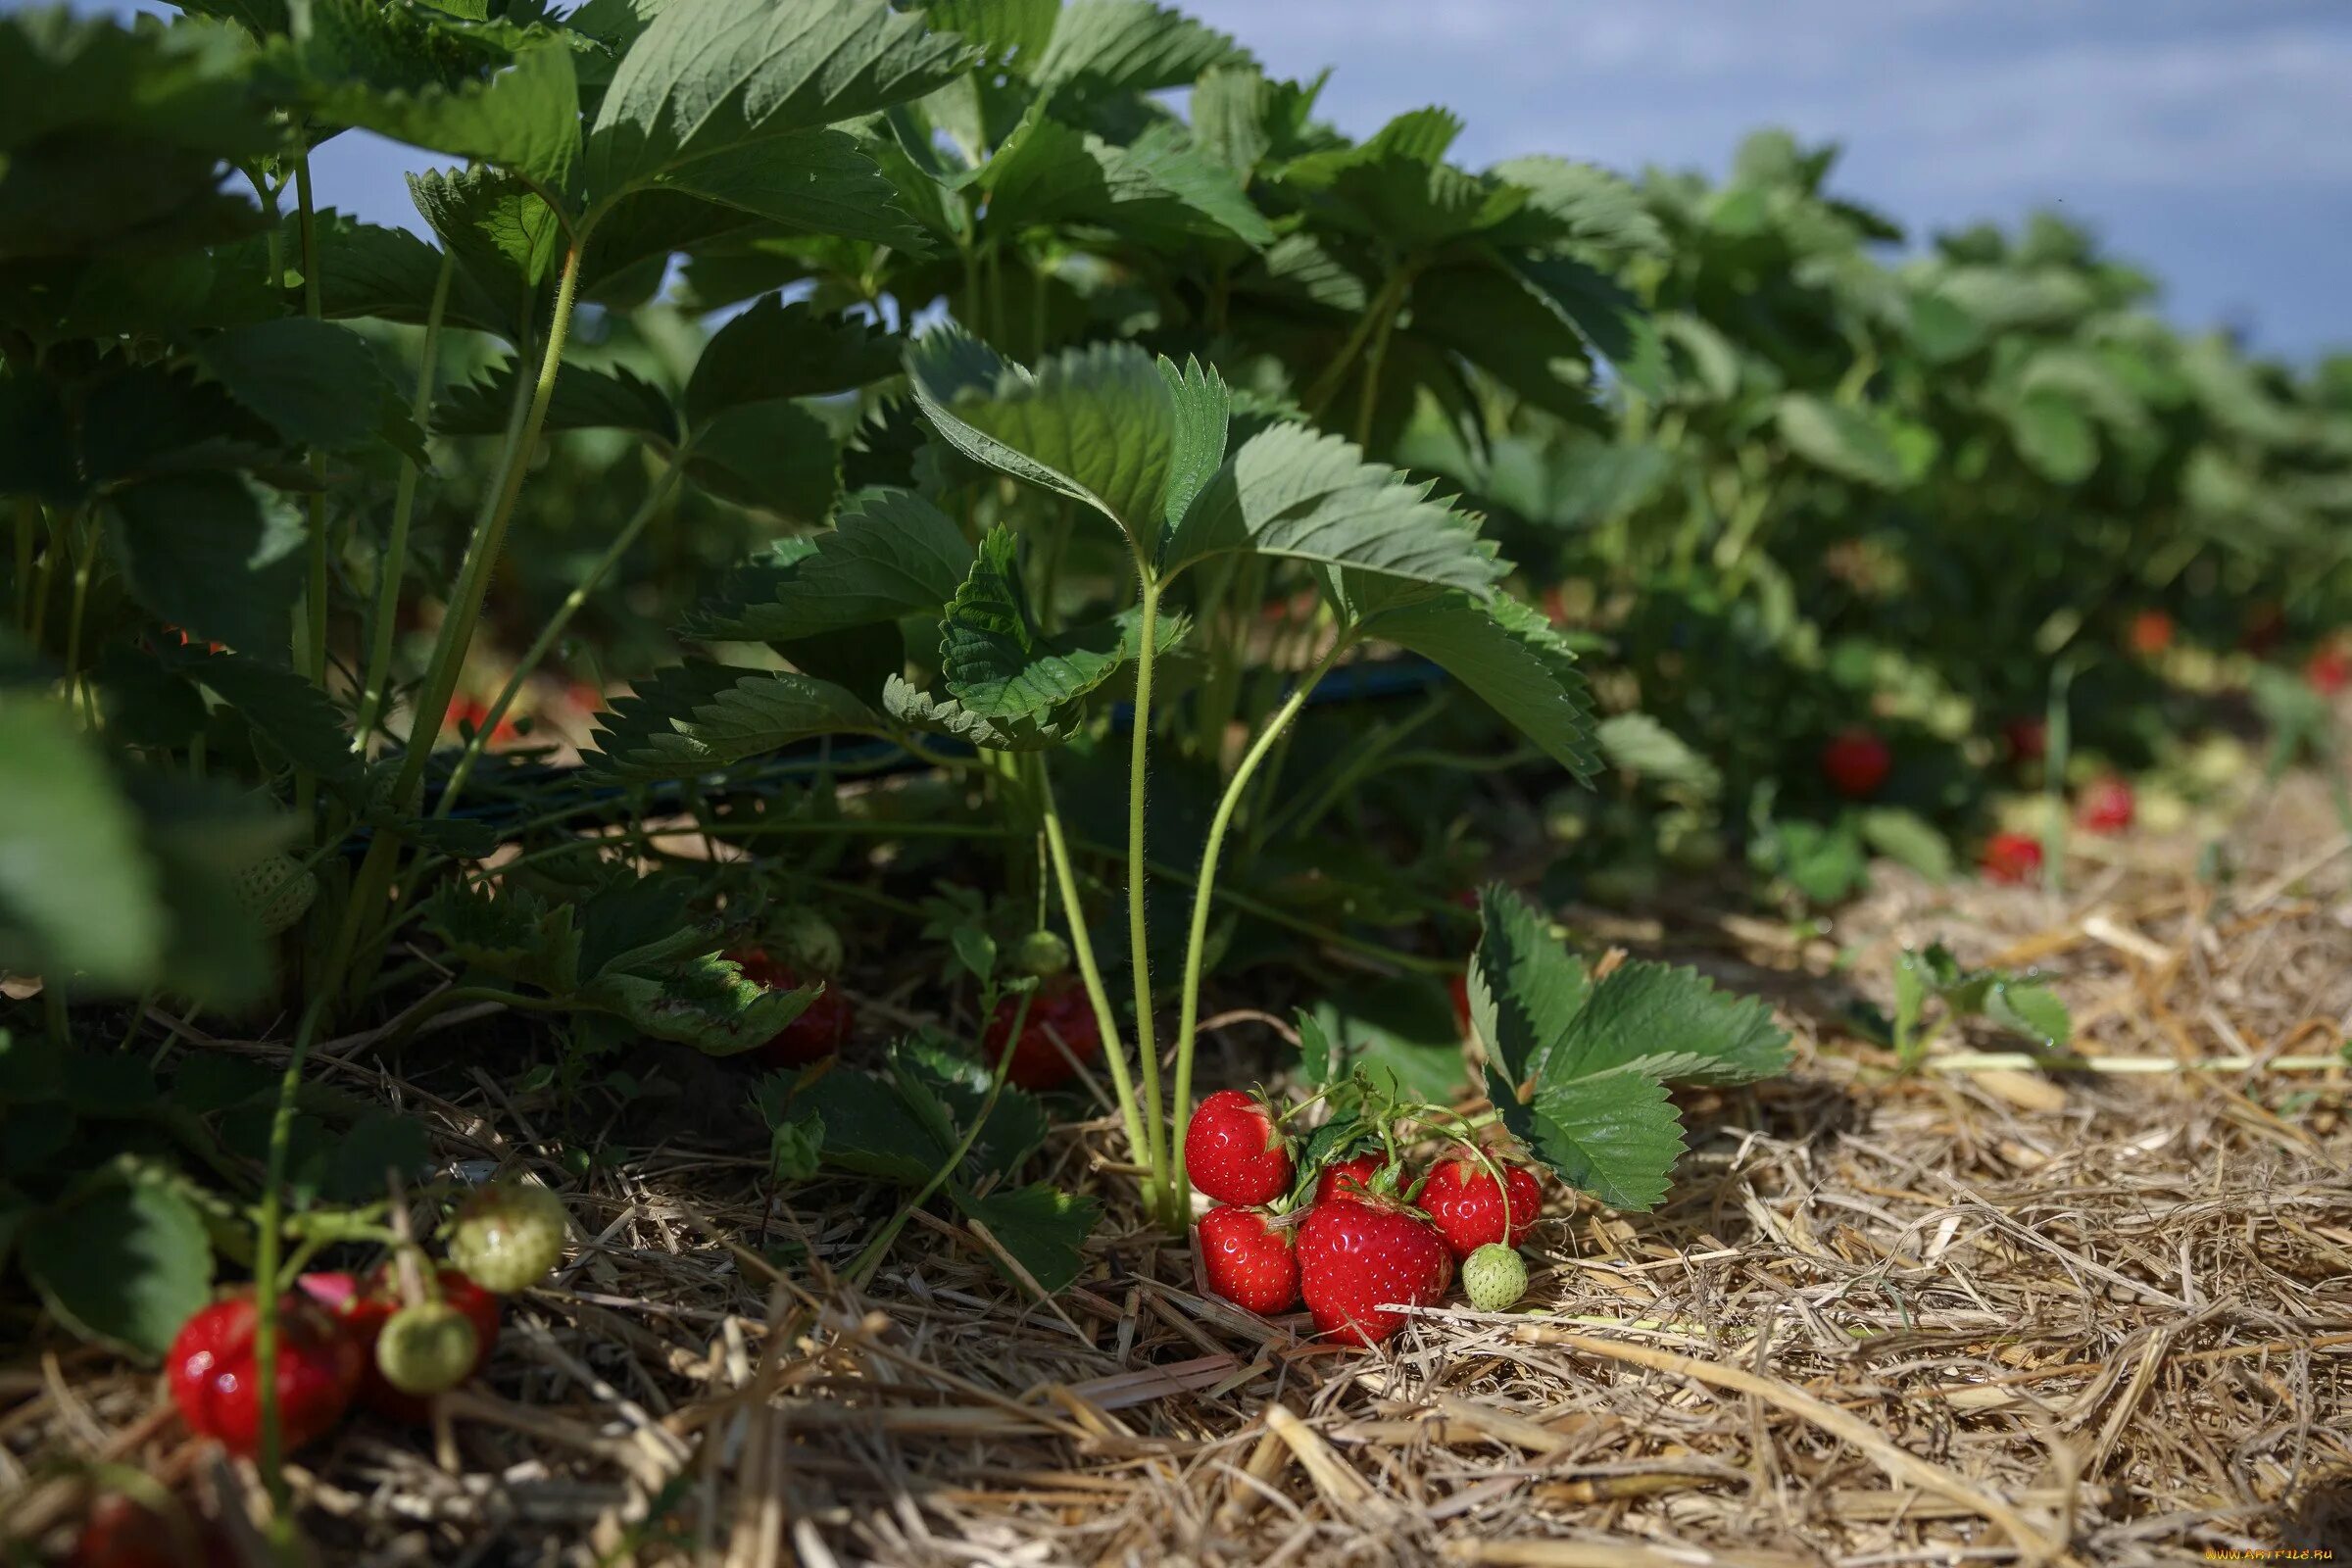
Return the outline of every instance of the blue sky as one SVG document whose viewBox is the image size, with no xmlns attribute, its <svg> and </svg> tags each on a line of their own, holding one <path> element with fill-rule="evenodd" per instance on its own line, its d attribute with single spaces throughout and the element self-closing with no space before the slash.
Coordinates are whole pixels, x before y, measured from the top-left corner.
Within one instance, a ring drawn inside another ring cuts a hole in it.
<svg viewBox="0 0 2352 1568">
<path fill-rule="evenodd" d="M 2300 361 L 2352 340 L 2352 10 L 2340 0 L 1193 0 L 1185 9 L 1234 34 L 1278 74 L 1336 68 L 1320 107 L 1343 129 L 1361 135 L 1403 109 L 1444 103 L 1468 122 L 1456 155 L 1474 166 L 1532 151 L 1581 157 L 1631 172 L 1649 164 L 1722 171 L 1741 134 L 1769 122 L 1847 146 L 1835 188 L 1892 215 L 1916 235 L 1986 217 L 2008 221 L 2042 204 L 2089 225 L 2166 282 L 2163 310 L 2184 325 L 2239 328 L 2261 350 Z M 347 135 L 322 152 L 318 169 L 324 198 L 375 220 L 415 222 L 399 173 L 420 155 Z"/>
<path fill-rule="evenodd" d="M 1740 135 L 1765 122 L 1846 145 L 1834 188 L 1891 215 L 1916 236 L 1986 217 L 2007 221 L 2041 204 L 2088 225 L 2166 283 L 2162 309 L 2184 325 L 2240 327 L 2260 350 L 2298 360 L 2352 343 L 2352 9 L 2335 0 L 1192 0 L 1186 9 L 1232 33 L 1283 75 L 1337 67 L 1321 107 L 1345 130 L 1364 133 L 1395 113 L 1434 101 L 1454 108 L 1468 123 L 1456 153 L 1475 166 L 1533 151 L 1582 157 L 1629 172 L 1649 164 L 1722 172 Z"/>
</svg>

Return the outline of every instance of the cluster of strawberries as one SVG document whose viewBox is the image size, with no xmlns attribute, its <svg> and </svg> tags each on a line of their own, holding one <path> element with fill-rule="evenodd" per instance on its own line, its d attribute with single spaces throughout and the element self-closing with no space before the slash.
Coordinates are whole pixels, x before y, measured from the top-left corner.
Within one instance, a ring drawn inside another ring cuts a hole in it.
<svg viewBox="0 0 2352 1568">
<path fill-rule="evenodd" d="M 1079 1064 L 1100 1057 L 1102 1038 L 1089 998 L 1069 969 L 1069 949 L 1057 935 L 1041 931 L 1024 940 L 1015 956 L 1016 966 L 1040 979 L 1023 1016 L 1017 995 L 1000 1000 L 983 1028 L 982 1059 L 994 1063 L 1003 1051 L 1017 1018 L 1020 1029 L 1006 1077 L 1015 1087 L 1038 1092 L 1059 1088 L 1075 1077 Z M 761 946 L 739 948 L 726 954 L 749 980 L 766 990 L 790 990 L 814 982 L 824 987 L 808 1006 L 754 1054 L 762 1063 L 783 1068 L 803 1067 L 836 1054 L 851 1042 L 858 1022 L 854 1005 L 833 982 L 844 964 L 844 944 L 832 924 L 813 910 L 792 907 L 772 921 Z"/>
<path fill-rule="evenodd" d="M 1853 801 L 1873 797 L 1890 773 L 1893 756 L 1886 741 L 1870 729 L 1853 727 L 1835 735 L 1823 748 L 1820 760 L 1823 774 L 1836 793 Z M 2136 817 L 2136 798 L 2130 781 L 2107 775 L 2084 786 L 2077 802 L 2076 820 L 2082 831 L 2111 836 L 2129 831 Z M 2040 873 L 2044 849 L 2036 836 L 2006 829 L 1988 836 L 1980 855 L 1980 869 L 1989 882 L 2023 884 Z M 2040 761 L 2046 754 L 2046 725 L 2038 718 L 2013 718 L 2003 729 L 2009 756 L 2020 763 Z"/>
<path fill-rule="evenodd" d="M 567 1224 L 560 1199 L 542 1187 L 501 1183 L 475 1192 L 455 1214 L 447 1242 L 447 1265 L 421 1278 L 414 1300 L 389 1263 L 364 1277 L 346 1273 L 306 1273 L 279 1300 L 276 1379 L 281 1442 L 291 1451 L 331 1432 L 355 1401 L 393 1421 L 418 1425 L 428 1417 L 430 1397 L 465 1383 L 486 1363 L 499 1331 L 500 1298 L 529 1288 L 560 1261 Z M 231 1291 L 193 1313 L 178 1332 L 166 1359 L 171 1395 L 188 1427 L 243 1456 L 259 1451 L 262 1418 L 256 1339 L 256 1288 Z"/>
<path fill-rule="evenodd" d="M 1198 1254 L 1206 1284 L 1219 1296 L 1261 1316 L 1287 1312 L 1303 1299 L 1319 1332 L 1332 1339 L 1372 1347 L 1391 1337 L 1405 1319 L 1398 1309 L 1435 1304 L 1452 1284 L 1457 1262 L 1474 1307 L 1500 1311 L 1523 1296 L 1528 1276 L 1516 1250 L 1537 1220 L 1543 1193 L 1534 1171 L 1473 1151 L 1446 1156 L 1415 1184 L 1401 1162 L 1385 1152 L 1354 1153 L 1302 1171 L 1280 1122 L 1262 1097 L 1223 1089 L 1203 1100 L 1187 1127 L 1184 1157 L 1194 1187 L 1217 1202 L 1198 1222 Z"/>
<path fill-rule="evenodd" d="M 364 1276 L 343 1272 L 307 1272 L 276 1302 L 276 1401 L 281 1448 L 289 1453 L 333 1432 L 355 1403 L 395 1424 L 421 1425 L 431 1417 L 432 1399 L 471 1379 L 488 1361 L 500 1329 L 502 1299 L 543 1280 L 561 1259 L 568 1225 L 561 1200 L 542 1187 L 501 1182 L 478 1190 L 460 1205 L 448 1226 L 445 1266 L 407 1271 L 388 1263 Z M 260 1452 L 263 1426 L 256 1286 L 228 1291 L 188 1316 L 165 1358 L 170 1396 L 189 1430 L 245 1458 Z M 212 1521 L 194 1518 L 161 1490 L 140 1495 L 111 1492 L 97 1497 L 67 1558 L 78 1568 L 122 1568 L 240 1561 Z"/>
</svg>

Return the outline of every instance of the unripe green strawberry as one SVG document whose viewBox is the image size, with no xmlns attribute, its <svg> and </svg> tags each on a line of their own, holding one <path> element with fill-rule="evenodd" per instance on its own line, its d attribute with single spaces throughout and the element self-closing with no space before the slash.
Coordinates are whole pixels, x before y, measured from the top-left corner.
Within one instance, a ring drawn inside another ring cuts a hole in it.
<svg viewBox="0 0 2352 1568">
<path fill-rule="evenodd" d="M 1012 964 L 1018 972 L 1041 979 L 1051 978 L 1066 971 L 1071 963 L 1071 951 L 1065 939 L 1051 930 L 1036 930 L 1022 937 L 1012 951 Z"/>
<path fill-rule="evenodd" d="M 519 1182 L 494 1184 L 471 1195 L 460 1207 L 452 1223 L 447 1251 L 448 1261 L 483 1289 L 502 1296 L 516 1293 L 540 1282 L 561 1260 L 567 1230 L 567 1216 L 560 1198 L 543 1187 Z"/>
<path fill-rule="evenodd" d="M 798 972 L 818 977 L 840 974 L 846 958 L 843 941 L 836 927 L 821 913 L 804 906 L 789 906 L 777 912 L 770 920 L 766 947 Z"/>
<path fill-rule="evenodd" d="M 472 1372 L 479 1344 L 477 1332 L 466 1313 L 446 1301 L 421 1301 L 395 1310 L 384 1323 L 374 1348 L 374 1361 L 385 1382 L 402 1393 L 422 1396 L 442 1393 L 462 1383 Z"/>
<path fill-rule="evenodd" d="M 1461 1277 L 1465 1291 L 1474 1308 L 1490 1312 L 1501 1311 L 1516 1303 L 1526 1293 L 1528 1279 L 1525 1263 L 1517 1252 L 1500 1244 L 1488 1244 L 1475 1250 L 1461 1265 Z"/>
<path fill-rule="evenodd" d="M 266 935 L 275 937 L 292 927 L 308 909 L 319 891 L 317 876 L 284 854 L 270 854 L 251 861 L 235 875 L 235 891 L 241 905 L 262 927 Z"/>
</svg>

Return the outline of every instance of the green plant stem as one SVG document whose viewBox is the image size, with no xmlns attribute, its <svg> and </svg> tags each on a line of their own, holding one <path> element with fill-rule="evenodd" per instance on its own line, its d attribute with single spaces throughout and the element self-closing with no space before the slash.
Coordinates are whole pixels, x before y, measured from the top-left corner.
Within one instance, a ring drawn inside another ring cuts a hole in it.
<svg viewBox="0 0 2352 1568">
<path fill-rule="evenodd" d="M 323 689 L 326 684 L 328 611 L 330 580 L 325 502 L 325 456 L 314 445 L 306 457 L 312 484 L 306 498 L 308 579 L 305 595 L 303 651 L 305 671 L 314 684 Z M 305 317 L 316 321 L 323 316 L 311 166 L 306 145 L 294 157 L 299 241 L 301 245 Z M 295 806 L 298 816 L 310 818 L 317 783 L 309 767 L 295 768 Z"/>
<path fill-rule="evenodd" d="M 1387 274 L 1380 289 L 1355 323 L 1341 348 L 1301 400 L 1301 411 L 1311 419 L 1317 418 L 1341 386 L 1374 334 L 1382 330 L 1384 320 L 1397 309 L 1411 280 L 1411 268 L 1400 267 Z"/>
<path fill-rule="evenodd" d="M 528 455 L 542 429 L 567 334 L 587 230 L 583 226 L 567 249 L 539 371 L 529 403 L 504 453 L 499 486 L 479 518 L 422 685 L 391 799 L 395 811 L 412 810 L 460 673 L 527 467 Z M 397 834 L 378 831 L 354 878 L 349 908 L 356 912 L 379 907 L 389 891 L 398 857 Z M 342 962 L 329 965 L 329 989 L 341 985 Z"/>
<path fill-rule="evenodd" d="M 2063 895 L 2067 821 L 2065 776 L 2071 750 L 2070 694 L 2077 663 L 2072 656 L 2060 659 L 2051 675 L 2045 713 L 2044 783 L 2045 819 L 2042 833 L 2044 889 L 2053 896 Z"/>
<path fill-rule="evenodd" d="M 371 734 L 387 708 L 390 665 L 420 469 L 414 460 L 404 460 L 398 480 L 389 536 L 379 563 L 368 658 L 362 683 L 362 697 L 355 727 L 354 750 L 365 754 Z M 423 331 L 412 416 L 420 431 L 428 425 L 436 384 L 439 344 L 447 300 L 454 276 L 454 254 L 444 250 Z"/>
<path fill-rule="evenodd" d="M 862 1289 L 913 1212 L 932 1198 L 960 1165 L 993 1113 L 1022 1035 L 1035 992 L 1022 993 L 990 1085 L 982 1102 L 953 1152 L 915 1195 L 900 1207 L 888 1224 L 859 1253 L 846 1271 L 854 1287 Z"/>
<path fill-rule="evenodd" d="M 538 375 L 521 427 L 506 455 L 502 479 L 490 512 L 475 532 L 420 691 L 419 706 L 411 727 L 406 755 L 395 787 L 395 802 L 405 809 L 415 801 L 459 678 L 528 466 L 528 458 L 541 433 L 566 341 L 586 235 L 583 230 L 566 251 Z"/>
<path fill-rule="evenodd" d="M 1353 439 L 1359 448 L 1369 449 L 1373 422 L 1377 409 L 1380 380 L 1402 294 L 1401 288 L 1382 313 L 1365 357 Z"/>
<path fill-rule="evenodd" d="M 476 763 L 530 674 L 545 661 L 574 617 L 654 518 L 661 514 L 674 492 L 684 472 L 687 453 L 681 449 L 599 560 L 568 594 L 514 667 L 508 680 L 466 745 L 434 809 L 435 817 L 447 816 Z"/>
<path fill-rule="evenodd" d="M 1227 784 L 1208 828 L 1196 884 L 1181 989 L 1172 1111 L 1179 1120 L 1189 1118 L 1200 996 L 1208 925 L 1214 898 L 1214 881 L 1225 834 L 1250 778 L 1305 704 L 1316 685 L 1351 647 L 1351 638 L 1344 635 L 1271 714 Z M 1176 1226 L 1189 1217 L 1189 1188 L 1181 1138 L 1175 1138 L 1167 1221 Z"/>
<path fill-rule="evenodd" d="M 1293 810 L 1260 812 L 1252 822 L 1247 845 L 1253 854 L 1276 827 L 1293 836 L 1311 830 L 1334 806 L 1363 778 L 1369 775 L 1392 750 L 1443 711 L 1451 696 L 1441 687 L 1404 719 L 1378 724 L 1368 737 L 1350 747 L 1354 755 L 1345 760 L 1317 792 Z"/>
<path fill-rule="evenodd" d="M 1053 793 L 1048 762 L 1042 755 L 1033 761 L 1045 839 L 1073 955 L 1097 1020 L 1133 1161 L 1150 1166 L 1151 1143 L 1136 1095 L 1115 1018 L 1094 950 L 1060 815 Z M 1151 1179 L 1156 1184 L 1165 1173 L 1153 1168 Z M 1148 1191 L 1144 1197 L 1148 1208 L 1156 1195 Z"/>
<path fill-rule="evenodd" d="M 333 987 L 324 984 L 316 990 L 302 1016 L 281 1082 L 270 1133 L 265 1181 L 259 1208 L 255 1261 L 256 1297 L 254 1343 L 261 1418 L 258 1462 L 271 1503 L 273 1522 L 289 1520 L 291 1501 L 282 1467 L 282 1421 L 278 1391 L 278 1291 L 283 1222 L 282 1197 L 302 1072 Z M 342 922 L 344 934 L 356 933 L 355 905 Z"/>
<path fill-rule="evenodd" d="M 1127 853 L 1130 954 L 1136 1001 L 1137 1064 L 1143 1087 L 1150 1156 L 1147 1162 L 1157 1181 L 1170 1172 L 1153 1017 L 1147 917 L 1147 790 L 1156 626 L 1161 586 L 1139 554 L 1140 620 L 1129 772 Z M 1162 1190 L 1173 1195 L 1172 1184 Z"/>
<path fill-rule="evenodd" d="M 1461 961 L 1388 948 L 1339 930 L 1320 925 L 1285 909 L 1230 888 L 1218 888 L 1215 899 L 1241 911 L 1333 948 L 1351 953 L 1390 968 L 1441 977 L 1458 975 L 1462 969 Z M 1197 885 L 1195 873 L 1154 860 L 1147 863 L 1152 875 L 1189 889 Z M 1119 860 L 1122 852 L 1098 844 L 1078 840 L 1073 848 L 1107 860 Z"/>
</svg>

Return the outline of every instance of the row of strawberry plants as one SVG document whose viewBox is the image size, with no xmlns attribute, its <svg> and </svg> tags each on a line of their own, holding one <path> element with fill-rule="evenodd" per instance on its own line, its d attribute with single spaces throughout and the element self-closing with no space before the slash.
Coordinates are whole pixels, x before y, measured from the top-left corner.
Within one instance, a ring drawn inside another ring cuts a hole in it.
<svg viewBox="0 0 2352 1568">
<path fill-rule="evenodd" d="M 1354 142 L 1313 119 L 1315 86 L 1271 79 L 1233 39 L 1141 0 L 606 4 L 470 16 L 396 0 L 286 0 L 130 25 L 33 10 L 2 18 L 0 488 L 13 513 L 0 680 L 0 960 L 13 978 L 0 1099 L 10 1131 L 0 1230 L 56 1318 L 133 1351 L 161 1352 L 213 1281 L 215 1248 L 252 1274 L 258 1386 L 281 1386 L 284 1293 L 342 1214 L 426 1160 L 418 1128 L 307 1080 L 321 1040 L 397 1050 L 471 1004 L 544 1018 L 567 1070 L 656 1041 L 784 1069 L 752 1086 L 779 1175 L 845 1169 L 880 1181 L 892 1209 L 847 1272 L 869 1278 L 915 1208 L 945 1200 L 1000 1236 L 1025 1286 L 1075 1279 L 1094 1201 L 1030 1182 L 1056 1090 L 1101 1064 L 1147 1213 L 1183 1232 L 1204 997 L 1239 933 L 1295 932 L 1410 971 L 1461 974 L 1460 957 L 1398 950 L 1396 927 L 1446 907 L 1454 793 L 1492 762 L 1670 795 L 1698 843 L 1740 803 L 1754 844 L 1780 844 L 1832 713 L 1867 702 L 1924 749 L 2046 692 L 2029 678 L 2121 612 L 2216 583 L 2317 616 L 2328 579 L 2306 533 L 2334 506 L 2339 425 L 2298 388 L 2128 315 L 2134 289 L 2092 258 L 1965 239 L 1907 270 L 1872 260 L 1873 220 L 1820 193 L 1826 161 L 1763 140 L 1721 191 L 1536 156 L 1475 173 L 1447 161 L 1459 122 L 1426 109 Z M 1775 1070 L 1782 1047 L 1762 1011 L 1663 967 L 1586 968 L 1527 906 L 1489 897 L 1469 1005 L 1500 1127 L 1564 1181 L 1624 1208 L 1657 1201 L 1680 1145 L 1667 1079 L 1733 1084 Z M 1461 1056 L 1450 1037 L 1416 1084 L 1310 1048 L 1299 1076 L 1319 1089 L 1282 1221 L 1335 1163 L 1383 1150 L 1376 1198 L 1432 1201 L 1395 1151 L 1454 1113 Z M 972 1013 L 850 1055 L 838 931 L 809 906 L 848 896 L 921 921 Z M 311 151 L 360 128 L 454 162 L 411 180 L 421 231 L 353 221 L 313 189 Z M 501 753 L 555 667 L 615 685 L 575 784 Z M 1448 682 L 1410 713 L 1316 709 L 1317 695 L 1399 650 Z M 289 1059 L 262 1082 L 208 1043 L 282 1004 Z M 976 853 L 920 907 L 869 884 L 947 843 Z M 836 788 L 886 756 L 930 767 L 938 793 L 867 792 Z M 75 1256 L 93 1229 L 157 1262 L 135 1283 Z M 1400 843 L 1424 875 L 1368 864 L 1340 822 Z M 1981 605 L 2032 603 L 2025 642 L 1984 636 Z M 285 1413 L 262 1400 L 254 1446 L 276 1486 Z M 1964 821 L 1965 786 L 1940 786 L 1908 822 Z M 2253 550 L 2213 544 L 2248 507 L 2276 524 Z M 1919 843 L 1893 799 L 1868 819 L 1886 844 Z"/>
</svg>

